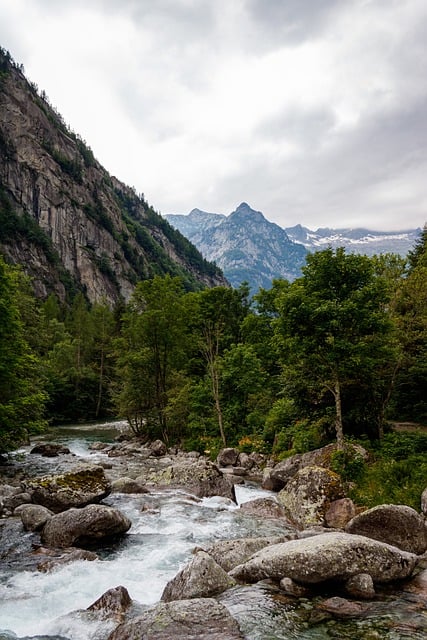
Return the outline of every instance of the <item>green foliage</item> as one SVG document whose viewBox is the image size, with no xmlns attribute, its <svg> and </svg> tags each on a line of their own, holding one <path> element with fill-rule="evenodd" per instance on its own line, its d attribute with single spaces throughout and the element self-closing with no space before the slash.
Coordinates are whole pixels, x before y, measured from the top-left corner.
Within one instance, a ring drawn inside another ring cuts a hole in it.
<svg viewBox="0 0 427 640">
<path fill-rule="evenodd" d="M 330 468 L 341 476 L 342 479 L 346 482 L 356 482 L 362 478 L 366 472 L 366 464 L 362 455 L 353 447 L 347 444 L 343 450 L 334 451 L 331 456 Z"/>
<path fill-rule="evenodd" d="M 26 308 L 26 292 L 21 289 L 23 282 L 20 272 L 8 266 L 0 255 L 0 453 L 9 451 L 28 438 L 29 434 L 40 430 L 46 425 L 43 418 L 45 398 L 39 360 L 27 340 L 23 317 L 23 312 Z M 33 317 L 34 325 L 37 325 L 37 318 Z"/>
</svg>

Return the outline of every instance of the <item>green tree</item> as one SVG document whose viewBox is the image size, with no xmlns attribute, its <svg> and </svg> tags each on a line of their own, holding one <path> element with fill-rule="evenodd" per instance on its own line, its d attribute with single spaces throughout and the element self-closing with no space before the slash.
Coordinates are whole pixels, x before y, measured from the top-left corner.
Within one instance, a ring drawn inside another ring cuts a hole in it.
<svg viewBox="0 0 427 640">
<path fill-rule="evenodd" d="M 125 416 L 134 430 L 150 437 L 161 437 L 168 442 L 170 435 L 167 410 L 169 395 L 174 386 L 175 373 L 182 369 L 186 360 L 187 332 L 188 323 L 184 314 L 184 291 L 180 277 L 156 276 L 154 279 L 138 283 L 125 314 L 121 340 L 117 345 L 121 353 L 118 359 L 118 373 L 119 383 L 115 393 L 116 405 L 120 414 Z"/>
<path fill-rule="evenodd" d="M 25 338 L 25 327 L 19 311 L 21 293 L 19 287 L 19 283 L 22 278 L 21 273 L 7 265 L 0 256 L 0 453 L 8 451 L 27 438 L 29 434 L 42 429 L 45 424 L 43 416 L 46 397 L 43 388 L 43 380 L 38 359 Z"/>
<path fill-rule="evenodd" d="M 345 406 L 343 400 L 347 398 L 347 413 L 352 413 L 352 420 L 360 423 L 375 422 L 379 436 L 383 412 L 378 410 L 378 395 L 383 394 L 384 380 L 378 377 L 379 365 L 383 368 L 385 362 L 392 364 L 397 356 L 388 341 L 392 327 L 386 306 L 388 297 L 385 281 L 376 274 L 373 261 L 369 257 L 353 254 L 346 254 L 342 247 L 335 251 L 328 249 L 308 256 L 302 276 L 283 291 L 278 301 L 280 316 L 277 327 L 277 333 L 283 350 L 282 359 L 285 381 L 292 395 L 298 398 L 303 394 L 311 399 L 312 406 L 326 417 L 330 414 L 329 398 L 333 399 L 334 425 L 338 447 L 342 449 L 344 445 Z M 352 398 L 348 402 L 350 389 Z"/>
</svg>

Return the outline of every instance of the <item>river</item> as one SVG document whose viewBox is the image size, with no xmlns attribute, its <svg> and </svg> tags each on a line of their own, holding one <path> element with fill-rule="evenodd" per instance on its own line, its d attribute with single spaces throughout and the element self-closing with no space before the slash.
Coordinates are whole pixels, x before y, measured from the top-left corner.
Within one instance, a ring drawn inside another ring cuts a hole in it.
<svg viewBox="0 0 427 640">
<path fill-rule="evenodd" d="M 202 546 L 218 540 L 257 535 L 280 535 L 284 529 L 274 520 L 260 520 L 241 513 L 237 506 L 222 498 L 197 499 L 182 491 L 173 490 L 139 495 L 112 494 L 104 502 L 121 510 L 131 519 L 132 527 L 119 543 L 98 549 L 100 559 L 92 562 L 78 561 L 58 567 L 46 574 L 29 567 L 24 558 L 36 534 L 26 534 L 16 527 L 17 547 L 23 546 L 22 562 L 18 554 L 13 562 L 4 562 L 0 569 L 0 640 L 39 636 L 72 640 L 103 640 L 109 634 L 106 626 L 88 618 L 84 610 L 108 589 L 123 584 L 142 610 L 157 602 L 166 584 L 188 560 L 195 546 Z M 374 604 L 369 615 L 357 621 L 325 619 L 313 613 L 317 599 L 292 599 L 284 596 L 275 585 L 261 583 L 255 586 L 233 588 L 218 598 L 239 622 L 248 640 L 356 638 L 398 640 L 402 639 L 425 640 L 427 636 L 423 629 L 423 621 L 427 622 L 426 611 L 419 611 L 414 597 L 383 593 Z M 108 460 L 102 452 L 91 453 L 88 447 L 93 440 L 111 441 L 123 424 L 111 424 L 64 427 L 49 434 L 50 441 L 65 443 L 76 456 L 92 462 Z M 15 453 L 14 465 L 36 474 L 57 472 L 61 467 L 61 459 L 27 455 L 30 447 L 24 447 Z M 236 486 L 237 501 L 241 503 L 267 493 L 253 485 Z"/>
</svg>

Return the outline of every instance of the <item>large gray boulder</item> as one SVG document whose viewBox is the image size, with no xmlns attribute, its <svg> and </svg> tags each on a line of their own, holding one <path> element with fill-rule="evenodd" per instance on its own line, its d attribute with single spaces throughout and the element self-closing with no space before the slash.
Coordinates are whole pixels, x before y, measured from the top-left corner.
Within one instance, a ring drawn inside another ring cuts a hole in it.
<svg viewBox="0 0 427 640">
<path fill-rule="evenodd" d="M 201 550 L 196 553 L 194 557 L 166 586 L 161 596 L 161 600 L 167 602 L 184 599 L 210 597 L 218 594 L 235 585 L 235 581 L 217 564 L 213 558 L 204 551 Z"/>
<path fill-rule="evenodd" d="M 131 526 L 131 521 L 118 510 L 104 505 L 92 504 L 80 509 L 73 508 L 55 515 L 51 517 L 44 527 L 41 536 L 42 542 L 48 546 L 60 548 L 92 544 L 102 539 L 125 533 Z"/>
<path fill-rule="evenodd" d="M 96 612 L 100 618 L 105 619 L 114 618 L 119 620 L 123 620 L 125 612 L 132 606 L 132 600 L 126 588 L 120 585 L 120 586 L 110 589 L 103 594 L 93 603 L 87 608 L 87 611 Z"/>
<path fill-rule="evenodd" d="M 409 506 L 387 504 L 374 507 L 355 516 L 346 526 L 346 532 L 361 535 L 390 544 L 410 553 L 423 554 L 427 549 L 427 529 L 423 518 L 413 509 Z"/>
<path fill-rule="evenodd" d="M 23 524 L 25 530 L 30 531 L 36 531 L 41 530 L 49 519 L 53 516 L 53 512 L 46 508 L 40 505 L 28 504 L 24 504 L 17 507 L 14 511 L 14 515 L 19 516 Z"/>
<path fill-rule="evenodd" d="M 306 467 L 297 472 L 294 476 L 278 494 L 278 500 L 284 508 L 286 516 L 296 525 L 304 529 L 311 526 L 325 524 L 325 515 L 331 503 L 338 499 L 345 497 L 345 492 L 339 475 L 328 469 L 315 466 L 313 467 Z"/>
<path fill-rule="evenodd" d="M 247 514 L 250 514 L 262 518 L 286 518 L 286 513 L 284 507 L 277 502 L 277 500 L 269 498 L 259 498 L 242 503 L 240 507 L 241 511 Z"/>
<path fill-rule="evenodd" d="M 147 485 L 151 484 L 159 487 L 176 488 L 182 488 L 199 497 L 203 497 L 222 496 L 230 499 L 235 502 L 235 493 L 233 484 L 220 472 L 217 466 L 206 460 L 193 460 L 185 458 L 176 463 L 158 471 L 152 472 L 138 478 L 140 481 L 144 481 Z"/>
<path fill-rule="evenodd" d="M 369 574 L 374 582 L 383 583 L 405 578 L 411 575 L 417 563 L 417 556 L 398 549 L 392 546 L 366 537 L 339 532 L 331 532 L 308 538 L 300 539 L 266 547 L 252 556 L 249 560 L 233 569 L 229 574 L 237 580 L 245 582 L 256 582 L 267 578 L 280 580 L 285 576 L 303 584 L 314 584 L 329 580 L 346 581 L 350 578 L 359 574 Z"/>
<path fill-rule="evenodd" d="M 208 597 L 188 600 L 179 600 L 168 603 L 163 602 L 141 615 L 121 625 L 109 635 L 108 640 L 243 640 L 243 636 L 236 621 L 232 618 L 225 606 Z"/>
<path fill-rule="evenodd" d="M 216 461 L 218 466 L 221 467 L 233 466 L 237 465 L 239 457 L 239 451 L 234 448 L 222 448 L 218 454 Z"/>
<path fill-rule="evenodd" d="M 235 567 L 249 559 L 254 553 L 267 546 L 273 544 L 277 544 L 291 538 L 292 537 L 277 536 L 274 537 L 243 538 L 216 542 L 204 549 L 215 561 L 223 570 L 228 572 Z"/>
<path fill-rule="evenodd" d="M 25 484 L 26 490 L 30 493 L 32 502 L 46 507 L 55 513 L 61 512 L 73 507 L 80 507 L 99 502 L 111 493 L 111 485 L 107 479 L 103 468 L 95 465 L 81 465 L 72 471 L 57 475 L 28 480 Z"/>
</svg>

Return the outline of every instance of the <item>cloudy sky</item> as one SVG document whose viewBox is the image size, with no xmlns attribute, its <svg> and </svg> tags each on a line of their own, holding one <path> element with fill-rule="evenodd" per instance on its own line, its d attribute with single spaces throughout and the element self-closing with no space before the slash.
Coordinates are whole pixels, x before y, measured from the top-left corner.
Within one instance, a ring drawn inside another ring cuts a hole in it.
<svg viewBox="0 0 427 640">
<path fill-rule="evenodd" d="M 27 76 L 42 88 L 73 130 L 82 136 L 108 171 L 146 195 L 146 199 L 161 213 L 186 213 L 195 207 L 208 211 L 229 214 L 243 200 L 283 227 L 300 223 L 311 228 L 365 226 L 372 229 L 404 229 L 423 225 L 427 219 L 427 0 L 43 0 L 0 0 L 0 44 L 9 50 L 16 61 L 24 64 Z"/>
</svg>

